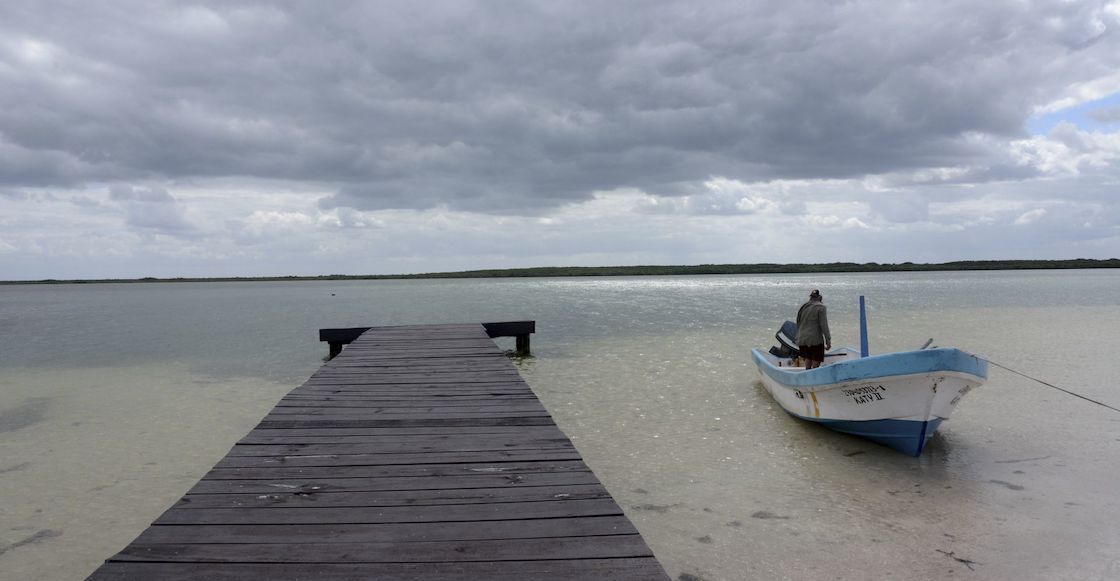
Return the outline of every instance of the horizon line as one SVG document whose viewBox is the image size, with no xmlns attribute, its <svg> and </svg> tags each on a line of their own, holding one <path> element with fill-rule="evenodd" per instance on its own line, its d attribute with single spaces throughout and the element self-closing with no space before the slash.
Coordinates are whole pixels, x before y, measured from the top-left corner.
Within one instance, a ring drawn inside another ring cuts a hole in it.
<svg viewBox="0 0 1120 581">
<path fill-rule="evenodd" d="M 0 280 L 0 285 L 150 283 L 200 282 L 246 282 L 279 281 L 434 279 L 441 278 L 529 278 L 552 277 L 714 275 L 745 274 L 775 274 L 937 271 L 1008 270 L 1036 270 L 1120 268 L 1120 258 L 1096 259 L 1064 259 L 967 260 L 936 263 L 903 262 L 899 263 L 854 262 L 808 263 L 745 263 L 678 265 L 578 266 L 559 266 L 489 269 L 403 274 L 352 274 L 167 277 L 105 278 Z"/>
</svg>

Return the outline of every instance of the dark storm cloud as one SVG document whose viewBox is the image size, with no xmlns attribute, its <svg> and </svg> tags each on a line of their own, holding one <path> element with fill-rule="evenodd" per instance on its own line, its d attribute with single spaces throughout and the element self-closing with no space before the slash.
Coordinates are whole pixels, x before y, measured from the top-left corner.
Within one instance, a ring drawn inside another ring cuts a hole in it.
<svg viewBox="0 0 1120 581">
<path fill-rule="evenodd" d="M 635 186 L 658 195 L 686 195 L 691 185 L 715 175 L 734 179 L 835 178 L 953 166 L 991 166 L 1001 161 L 979 135 L 1005 140 L 1022 135 L 1024 121 L 1038 105 L 1057 99 L 1070 84 L 1100 78 L 1120 65 L 1116 18 L 1098 2 L 740 2 L 496 2 L 260 3 L 48 2 L 11 0 L 0 4 L 0 186 L 76 186 L 117 181 L 244 177 L 313 183 L 337 193 L 322 204 L 362 209 L 448 207 L 498 213 L 522 213 L 588 198 L 593 191 Z"/>
</svg>

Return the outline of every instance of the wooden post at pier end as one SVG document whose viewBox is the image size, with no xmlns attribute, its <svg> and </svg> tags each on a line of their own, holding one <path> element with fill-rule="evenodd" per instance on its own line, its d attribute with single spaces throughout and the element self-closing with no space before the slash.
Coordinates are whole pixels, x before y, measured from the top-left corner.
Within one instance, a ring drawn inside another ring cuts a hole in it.
<svg viewBox="0 0 1120 581">
<path fill-rule="evenodd" d="M 488 337 L 516 337 L 515 356 L 520 357 L 526 357 L 531 356 L 530 341 L 530 335 L 535 332 L 535 321 L 517 321 L 482 323 Z M 320 342 L 327 342 L 329 346 L 329 359 L 333 359 L 341 353 L 344 346 L 351 343 L 372 327 L 355 327 L 351 328 L 340 328 L 320 329 Z"/>
</svg>

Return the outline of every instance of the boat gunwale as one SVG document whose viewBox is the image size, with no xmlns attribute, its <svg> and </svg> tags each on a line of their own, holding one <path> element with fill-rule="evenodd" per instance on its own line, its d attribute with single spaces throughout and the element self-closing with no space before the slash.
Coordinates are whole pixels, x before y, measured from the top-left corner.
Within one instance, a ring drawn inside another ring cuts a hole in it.
<svg viewBox="0 0 1120 581">
<path fill-rule="evenodd" d="M 774 365 L 759 348 L 753 348 L 752 355 L 759 370 L 767 375 L 780 386 L 793 390 L 824 391 L 838 387 L 842 384 L 888 378 L 898 378 L 939 373 L 976 378 L 982 382 L 987 379 L 987 361 L 979 356 L 954 348 L 944 348 L 888 353 L 834 363 L 810 370 L 792 370 Z"/>
</svg>

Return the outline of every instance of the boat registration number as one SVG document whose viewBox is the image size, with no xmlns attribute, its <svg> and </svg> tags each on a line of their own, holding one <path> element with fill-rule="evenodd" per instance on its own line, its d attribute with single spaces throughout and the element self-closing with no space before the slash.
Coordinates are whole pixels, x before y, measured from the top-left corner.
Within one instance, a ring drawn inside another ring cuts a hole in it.
<svg viewBox="0 0 1120 581">
<path fill-rule="evenodd" d="M 843 395 L 851 397 L 854 402 L 859 405 L 883 400 L 886 389 L 883 385 L 869 385 L 851 389 L 841 389 Z"/>
</svg>

